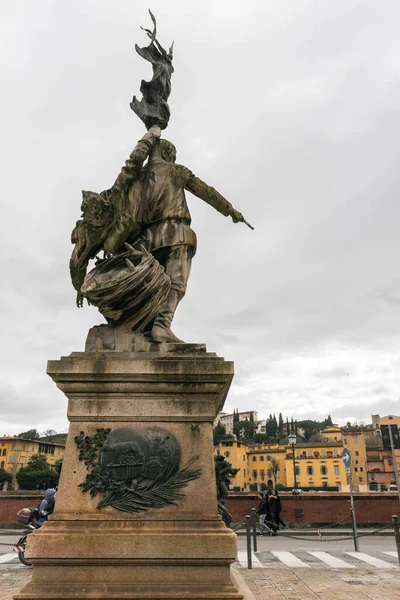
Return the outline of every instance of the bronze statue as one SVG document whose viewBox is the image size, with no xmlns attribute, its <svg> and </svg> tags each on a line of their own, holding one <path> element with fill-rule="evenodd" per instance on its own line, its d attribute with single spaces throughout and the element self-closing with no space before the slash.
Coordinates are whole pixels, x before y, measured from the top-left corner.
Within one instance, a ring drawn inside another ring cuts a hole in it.
<svg viewBox="0 0 400 600">
<path fill-rule="evenodd" d="M 193 256 L 196 251 L 196 236 L 191 227 L 191 218 L 185 196 L 185 189 L 208 203 L 224 216 L 230 216 L 235 223 L 243 222 L 250 226 L 243 217 L 220 193 L 197 177 L 186 167 L 175 163 L 176 151 L 174 144 L 161 138 L 161 128 L 166 127 L 169 116 L 167 101 L 170 89 L 170 82 L 165 70 L 173 52 L 167 55 L 155 38 L 156 24 L 153 15 L 154 33 L 147 31 L 152 40 L 148 49 L 135 49 L 147 59 L 162 56 L 163 67 L 155 66 L 153 80 L 148 84 L 142 82 L 141 88 L 144 98 L 139 104 L 135 99 L 133 109 L 149 128 L 135 147 L 113 186 L 100 194 L 84 191 L 82 205 L 83 219 L 78 221 L 71 237 L 75 246 L 70 263 L 72 282 L 77 291 L 77 304 L 82 307 L 83 297 L 98 307 L 112 327 L 122 325 L 134 332 L 144 332 L 155 343 L 184 343 L 171 332 L 171 323 L 178 304 L 185 294 Z M 89 260 L 97 256 L 102 249 L 104 253 L 103 259 L 98 258 L 94 269 L 86 275 Z"/>
</svg>

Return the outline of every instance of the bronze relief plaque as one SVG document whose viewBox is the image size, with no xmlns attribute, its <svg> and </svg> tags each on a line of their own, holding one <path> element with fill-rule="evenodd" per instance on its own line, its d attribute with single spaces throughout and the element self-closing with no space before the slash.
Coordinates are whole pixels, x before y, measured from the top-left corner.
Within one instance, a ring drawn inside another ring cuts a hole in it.
<svg viewBox="0 0 400 600">
<path fill-rule="evenodd" d="M 201 473 L 200 469 L 189 469 L 198 457 L 194 457 L 187 465 L 180 469 L 180 447 L 175 437 L 166 430 L 156 427 L 143 430 L 136 430 L 132 428 L 98 429 L 93 436 L 88 436 L 81 432 L 75 439 L 79 452 L 79 460 L 84 461 L 88 472 L 85 483 L 79 484 L 83 492 L 89 491 L 92 497 L 102 494 L 102 499 L 97 505 L 98 509 L 110 506 L 121 511 L 131 513 L 143 512 L 150 508 L 157 508 L 174 504 L 184 496 L 183 489 L 190 481 L 199 477 Z"/>
</svg>

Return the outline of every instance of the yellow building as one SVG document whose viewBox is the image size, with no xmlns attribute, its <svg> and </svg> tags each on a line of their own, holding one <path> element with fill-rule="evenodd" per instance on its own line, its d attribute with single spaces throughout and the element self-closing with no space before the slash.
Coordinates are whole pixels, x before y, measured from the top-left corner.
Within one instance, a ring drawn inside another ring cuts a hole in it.
<svg viewBox="0 0 400 600">
<path fill-rule="evenodd" d="M 273 445 L 263 444 L 250 446 L 248 452 L 248 467 L 247 488 L 252 484 L 263 484 L 270 488 L 276 487 L 279 483 L 286 486 L 285 457 L 285 447 L 277 444 Z"/>
<path fill-rule="evenodd" d="M 275 444 L 265 444 L 249 445 L 233 440 L 223 440 L 216 448 L 216 453 L 225 456 L 234 468 L 239 469 L 238 473 L 231 481 L 231 489 L 237 491 L 245 491 L 256 485 L 258 489 L 273 488 L 279 484 L 290 488 L 294 488 L 294 466 L 291 446 Z M 299 443 L 295 445 L 295 462 L 297 485 L 301 488 L 313 488 L 336 487 L 343 488 L 347 483 L 344 466 L 341 457 L 343 446 L 342 441 L 334 441 Z"/>
<path fill-rule="evenodd" d="M 64 445 L 47 442 L 39 440 L 30 440 L 22 438 L 5 436 L 0 438 L 0 467 L 4 469 L 13 476 L 13 482 L 15 482 L 15 477 L 20 468 L 27 466 L 30 457 L 39 454 L 44 455 L 49 465 L 53 466 L 57 461 L 63 458 L 65 447 Z"/>
<path fill-rule="evenodd" d="M 223 440 L 216 446 L 215 450 L 216 454 L 224 456 L 229 463 L 231 463 L 232 467 L 238 469 L 236 475 L 231 477 L 231 489 L 236 488 L 236 491 L 240 491 L 244 490 L 246 485 L 248 474 L 247 457 L 248 447 L 247 443 L 239 442 L 235 439 L 233 440 Z"/>
<path fill-rule="evenodd" d="M 343 446 L 341 441 L 325 441 L 323 442 L 316 442 L 300 443 L 296 444 L 294 448 L 295 460 L 293 465 L 293 454 L 291 446 L 285 446 L 286 474 L 286 487 L 294 488 L 294 470 L 296 470 L 297 487 L 302 488 L 310 488 L 337 487 L 340 489 L 347 484 L 347 480 L 343 463 L 341 457 Z"/>
<path fill-rule="evenodd" d="M 322 439 L 331 441 L 335 440 L 343 442 L 343 447 L 347 447 L 351 456 L 351 472 L 354 491 L 367 491 L 367 448 L 369 443 L 373 443 L 374 438 L 377 436 L 377 432 L 373 425 L 365 426 L 359 426 L 357 425 L 351 426 L 349 422 L 346 426 L 340 428 L 336 426 L 332 426 L 327 428 L 321 432 Z"/>
</svg>

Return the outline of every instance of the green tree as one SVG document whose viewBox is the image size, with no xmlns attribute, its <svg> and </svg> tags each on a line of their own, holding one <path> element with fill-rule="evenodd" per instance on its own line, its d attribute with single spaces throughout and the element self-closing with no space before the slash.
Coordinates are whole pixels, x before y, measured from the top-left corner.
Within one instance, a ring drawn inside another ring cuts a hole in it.
<svg viewBox="0 0 400 600">
<path fill-rule="evenodd" d="M 57 485 L 59 478 L 59 473 L 48 464 L 45 456 L 41 454 L 37 454 L 32 456 L 31 456 L 26 467 L 21 468 L 16 475 L 16 479 L 21 489 L 32 490 L 53 487 Z"/>
<path fill-rule="evenodd" d="M 54 469 L 50 468 L 38 471 L 31 470 L 27 467 L 19 469 L 16 478 L 20 488 L 26 490 L 42 489 L 46 488 L 55 487 L 57 484 L 59 479 L 59 475 Z"/>
<path fill-rule="evenodd" d="M 282 413 L 279 413 L 278 427 L 279 433 L 283 433 L 283 429 L 284 423 L 282 415 Z"/>
<path fill-rule="evenodd" d="M 30 430 L 23 432 L 19 433 L 17 437 L 32 440 L 36 440 L 40 438 L 38 431 L 35 429 L 30 429 Z"/>
<path fill-rule="evenodd" d="M 47 462 L 46 457 L 42 454 L 35 454 L 30 457 L 26 468 L 32 471 L 38 471 L 49 468 L 49 464 Z"/>
<path fill-rule="evenodd" d="M 234 432 L 237 436 L 237 437 L 245 442 L 249 442 L 253 439 L 255 432 L 256 428 L 255 424 L 248 421 L 239 421 L 234 424 Z"/>
<path fill-rule="evenodd" d="M 0 485 L 3 485 L 5 482 L 10 483 L 12 480 L 12 475 L 2 468 L 0 468 Z"/>
<path fill-rule="evenodd" d="M 253 443 L 257 443 L 259 444 L 264 443 L 268 443 L 269 439 L 267 435 L 268 434 L 257 433 L 253 436 L 252 441 Z"/>
<path fill-rule="evenodd" d="M 226 430 L 225 426 L 220 423 L 219 422 L 213 430 L 213 441 L 214 445 L 217 445 L 223 439 L 226 434 Z"/>
</svg>

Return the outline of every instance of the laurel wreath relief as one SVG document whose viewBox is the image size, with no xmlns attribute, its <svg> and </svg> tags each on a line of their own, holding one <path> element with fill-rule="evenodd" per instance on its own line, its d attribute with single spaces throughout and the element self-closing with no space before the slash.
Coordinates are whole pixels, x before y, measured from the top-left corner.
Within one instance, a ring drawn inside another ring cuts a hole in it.
<svg viewBox="0 0 400 600">
<path fill-rule="evenodd" d="M 139 446 L 131 441 L 109 443 L 112 429 L 108 428 L 98 429 L 92 437 L 82 433 L 74 438 L 79 452 L 78 460 L 83 461 L 88 471 L 85 482 L 79 485 L 83 492 L 90 492 L 91 497 L 103 496 L 97 506 L 97 510 L 109 506 L 126 513 L 139 513 L 151 508 L 158 508 L 175 504 L 184 497 L 182 490 L 191 481 L 198 478 L 201 473 L 201 469 L 190 469 L 191 465 L 197 460 L 198 456 L 191 460 L 186 466 L 179 470 L 179 451 L 175 438 L 163 430 L 145 430 L 144 435 L 149 439 L 150 455 L 145 460 Z M 101 456 L 106 448 L 118 453 L 117 458 L 105 466 Z M 171 452 L 171 443 L 176 445 Z M 116 430 L 128 432 L 135 430 Z M 174 451 L 176 456 L 170 458 Z"/>
</svg>

